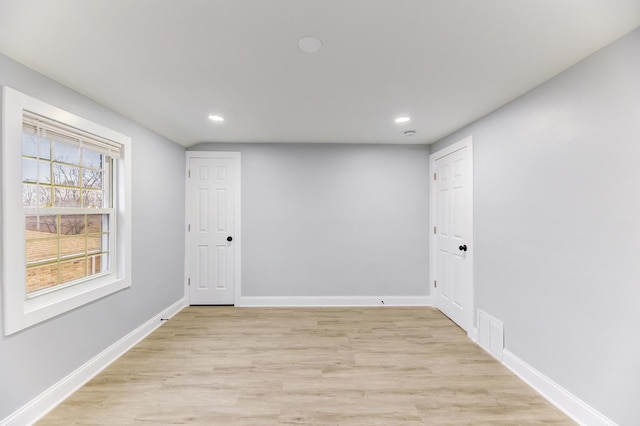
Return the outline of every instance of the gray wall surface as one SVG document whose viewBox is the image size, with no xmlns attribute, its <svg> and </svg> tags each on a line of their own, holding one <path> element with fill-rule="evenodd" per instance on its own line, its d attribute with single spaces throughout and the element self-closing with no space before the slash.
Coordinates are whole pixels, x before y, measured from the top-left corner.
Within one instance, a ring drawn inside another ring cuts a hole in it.
<svg viewBox="0 0 640 426">
<path fill-rule="evenodd" d="M 242 296 L 428 296 L 428 146 L 415 145 L 265 144 L 199 144 L 189 150 L 240 151 L 242 155 Z"/>
<path fill-rule="evenodd" d="M 468 135 L 474 138 L 475 274 L 476 306 L 505 322 L 505 348 L 620 425 L 640 425 L 640 336 L 640 189 L 640 35 L 640 29 L 635 31 L 511 103 L 432 146 L 433 152 Z"/>
<path fill-rule="evenodd" d="M 183 297 L 184 227 L 184 148 L 141 127 L 119 115 L 0 54 L 0 83 L 132 137 L 133 242 L 133 278 L 131 288 L 119 292 L 50 320 L 9 336 L 4 336 L 3 313 L 0 314 L 0 421 L 158 313 Z"/>
</svg>

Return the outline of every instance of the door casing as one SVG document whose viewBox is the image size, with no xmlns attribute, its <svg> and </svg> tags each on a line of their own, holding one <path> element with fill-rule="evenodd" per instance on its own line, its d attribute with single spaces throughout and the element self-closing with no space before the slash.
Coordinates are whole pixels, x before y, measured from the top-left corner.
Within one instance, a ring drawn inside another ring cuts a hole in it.
<svg viewBox="0 0 640 426">
<path fill-rule="evenodd" d="M 242 239 L 241 224 L 241 152 L 207 151 L 187 151 L 185 164 L 185 248 L 184 269 L 185 273 L 184 280 L 184 295 L 187 305 L 191 305 L 189 286 L 190 269 L 189 230 L 189 222 L 191 211 L 195 207 L 190 197 L 189 178 L 190 159 L 197 158 L 233 159 L 235 164 L 235 176 L 234 219 L 235 223 L 234 242 L 234 275 L 235 279 L 234 284 L 234 305 L 239 306 L 241 302 L 241 243 Z"/>
</svg>

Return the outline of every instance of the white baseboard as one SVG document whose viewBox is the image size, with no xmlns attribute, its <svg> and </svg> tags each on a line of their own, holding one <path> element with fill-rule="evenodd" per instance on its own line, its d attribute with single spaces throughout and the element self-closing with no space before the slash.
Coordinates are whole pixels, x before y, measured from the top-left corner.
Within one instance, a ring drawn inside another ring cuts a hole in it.
<svg viewBox="0 0 640 426">
<path fill-rule="evenodd" d="M 242 297 L 236 302 L 235 306 L 242 307 L 351 307 L 364 306 L 368 307 L 381 306 L 432 306 L 432 300 L 430 296 L 321 296 L 281 297 L 276 296 L 272 297 Z"/>
<path fill-rule="evenodd" d="M 507 350 L 503 350 L 503 363 L 513 372 L 540 394 L 575 421 L 582 425 L 593 425 L 614 426 L 617 424 L 606 417 L 559 385 Z"/>
<path fill-rule="evenodd" d="M 166 319 L 172 317 L 186 306 L 186 300 L 183 298 L 161 312 L 137 328 L 67 376 L 22 407 L 4 419 L 0 421 L 0 426 L 15 426 L 32 425 L 95 376 L 146 337 L 162 324 L 161 319 Z"/>
<path fill-rule="evenodd" d="M 477 327 L 473 327 L 467 334 L 470 339 L 475 343 L 477 344 L 478 342 L 478 329 Z"/>
</svg>

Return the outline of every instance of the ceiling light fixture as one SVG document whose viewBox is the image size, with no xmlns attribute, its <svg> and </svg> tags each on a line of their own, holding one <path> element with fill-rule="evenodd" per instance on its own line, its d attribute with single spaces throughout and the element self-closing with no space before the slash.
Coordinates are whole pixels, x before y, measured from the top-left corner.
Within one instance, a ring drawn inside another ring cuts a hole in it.
<svg viewBox="0 0 640 426">
<path fill-rule="evenodd" d="M 415 130 L 408 130 L 404 132 L 404 135 L 409 136 L 413 136 L 417 133 L 416 132 Z"/>
<path fill-rule="evenodd" d="M 316 53 L 321 49 L 322 45 L 321 41 L 316 37 L 304 37 L 299 40 L 299 47 L 303 52 L 308 53 Z"/>
<path fill-rule="evenodd" d="M 400 117 L 399 117 L 394 120 L 396 124 L 397 123 L 405 123 L 410 121 L 410 117 L 406 116 L 402 116 Z"/>
<path fill-rule="evenodd" d="M 218 122 L 223 122 L 224 120 L 224 118 L 220 116 L 216 115 L 209 115 L 208 118 L 213 121 Z"/>
</svg>

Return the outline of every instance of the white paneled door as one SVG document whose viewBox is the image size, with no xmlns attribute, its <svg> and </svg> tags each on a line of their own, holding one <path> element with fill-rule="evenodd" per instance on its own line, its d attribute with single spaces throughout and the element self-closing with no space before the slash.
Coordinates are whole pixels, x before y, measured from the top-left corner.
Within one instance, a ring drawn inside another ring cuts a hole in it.
<svg viewBox="0 0 640 426">
<path fill-rule="evenodd" d="M 432 190 L 432 256 L 431 265 L 436 307 L 469 333 L 473 326 L 473 176 L 472 141 L 471 137 L 431 155 L 431 163 L 433 175 Z"/>
<path fill-rule="evenodd" d="M 188 153 L 187 189 L 188 193 L 187 213 L 188 251 L 188 280 L 189 301 L 191 305 L 233 305 L 235 301 L 236 285 L 239 278 L 239 195 L 240 159 L 238 153 Z"/>
</svg>

